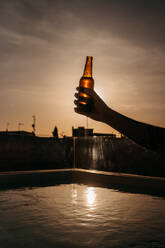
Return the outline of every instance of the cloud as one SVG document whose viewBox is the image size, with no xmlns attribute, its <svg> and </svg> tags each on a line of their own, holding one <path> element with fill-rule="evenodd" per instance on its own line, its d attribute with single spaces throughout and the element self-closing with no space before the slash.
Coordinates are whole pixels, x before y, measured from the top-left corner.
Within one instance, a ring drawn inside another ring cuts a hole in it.
<svg viewBox="0 0 165 248">
<path fill-rule="evenodd" d="M 165 8 L 165 3 L 162 1 L 151 1 L 113 0 L 109 1 L 105 0 L 84 1 L 76 0 L 72 0 L 68 1 L 64 0 L 34 0 L 16 0 L 14 1 L 9 0 L 1 2 L 0 15 L 0 25 L 7 30 L 20 34 L 25 37 L 35 37 L 58 45 L 73 41 L 73 43 L 76 42 L 76 35 L 85 34 L 84 40 L 88 41 L 88 37 L 92 36 L 94 40 L 102 37 L 104 39 L 112 37 L 126 41 L 133 45 L 148 48 L 160 49 L 164 54 L 165 48 L 165 38 L 164 34 L 165 18 L 164 14 Z"/>
</svg>

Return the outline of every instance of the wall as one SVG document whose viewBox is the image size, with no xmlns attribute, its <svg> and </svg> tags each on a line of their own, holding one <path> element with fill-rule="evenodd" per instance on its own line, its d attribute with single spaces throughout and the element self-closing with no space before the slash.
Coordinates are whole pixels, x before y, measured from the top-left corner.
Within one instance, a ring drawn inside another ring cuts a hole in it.
<svg viewBox="0 0 165 248">
<path fill-rule="evenodd" d="M 72 166 L 72 138 L 64 141 L 60 139 L 48 138 L 43 138 L 26 136 L 22 136 L 16 135 L 18 136 L 0 136 L 0 171 L 7 170 L 32 169 L 37 169 L 60 168 L 66 168 Z"/>
<path fill-rule="evenodd" d="M 126 138 L 115 138 L 107 137 L 99 136 L 101 137 L 76 138 L 76 168 L 93 169 L 101 170 L 137 174 L 155 176 L 165 177 L 165 157 L 158 154 L 150 151 L 142 147 L 137 145 Z"/>
<path fill-rule="evenodd" d="M 126 138 L 101 137 L 81 137 L 75 138 L 75 163 L 77 168 L 92 169 L 119 172 L 154 176 L 165 177 L 165 156 L 161 156 L 137 145 Z M 55 139 L 53 138 L 44 138 L 25 136 L 0 136 L 0 171 L 13 170 L 49 169 L 64 168 L 73 168 L 73 143 L 72 138 Z"/>
</svg>

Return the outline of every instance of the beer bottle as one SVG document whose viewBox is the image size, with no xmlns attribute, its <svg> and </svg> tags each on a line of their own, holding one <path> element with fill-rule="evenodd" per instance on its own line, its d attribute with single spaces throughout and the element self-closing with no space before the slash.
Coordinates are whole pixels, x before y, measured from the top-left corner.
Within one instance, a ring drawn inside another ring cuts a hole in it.
<svg viewBox="0 0 165 248">
<path fill-rule="evenodd" d="M 84 111 L 90 111 L 91 103 L 92 105 L 92 100 L 90 96 L 83 92 L 84 87 L 85 88 L 88 88 L 93 89 L 94 87 L 94 80 L 92 76 L 92 63 L 93 57 L 91 56 L 87 56 L 86 58 L 86 62 L 83 75 L 80 79 L 79 84 L 79 92 L 78 103 L 80 108 Z"/>
</svg>

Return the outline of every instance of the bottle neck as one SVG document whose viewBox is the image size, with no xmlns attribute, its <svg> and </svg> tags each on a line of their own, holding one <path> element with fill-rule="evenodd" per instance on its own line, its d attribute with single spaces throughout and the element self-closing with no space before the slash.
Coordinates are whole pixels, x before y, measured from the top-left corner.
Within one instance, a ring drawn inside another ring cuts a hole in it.
<svg viewBox="0 0 165 248">
<path fill-rule="evenodd" d="M 86 60 L 86 64 L 85 65 L 83 77 L 92 77 L 92 65 L 93 57 L 91 56 L 87 56 Z"/>
</svg>

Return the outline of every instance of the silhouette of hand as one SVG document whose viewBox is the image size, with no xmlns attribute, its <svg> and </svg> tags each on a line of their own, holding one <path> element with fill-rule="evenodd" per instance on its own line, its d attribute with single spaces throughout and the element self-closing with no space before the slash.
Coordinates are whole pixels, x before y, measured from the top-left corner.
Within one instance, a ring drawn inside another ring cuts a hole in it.
<svg viewBox="0 0 165 248">
<path fill-rule="evenodd" d="M 75 93 L 76 100 L 74 100 L 76 107 L 74 108 L 75 112 L 86 116 L 94 120 L 99 121 L 104 121 L 104 118 L 108 109 L 109 109 L 107 105 L 104 102 L 97 94 L 94 90 L 86 88 L 85 89 L 84 87 L 83 92 L 92 97 L 92 105 L 90 109 L 90 111 L 86 112 L 82 111 L 81 107 L 78 106 L 78 99 L 79 93 Z M 79 87 L 77 87 L 76 90 L 79 91 Z"/>
</svg>

